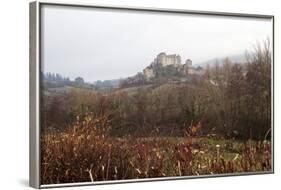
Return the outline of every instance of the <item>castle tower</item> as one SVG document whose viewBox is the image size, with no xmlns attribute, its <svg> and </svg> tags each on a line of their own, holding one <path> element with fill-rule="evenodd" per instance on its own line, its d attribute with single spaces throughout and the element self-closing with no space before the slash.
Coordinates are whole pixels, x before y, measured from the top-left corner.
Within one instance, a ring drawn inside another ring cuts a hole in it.
<svg viewBox="0 0 281 190">
<path fill-rule="evenodd" d="M 159 54 L 158 54 L 155 60 L 154 59 L 154 64 L 159 64 L 163 66 L 174 65 L 182 64 L 181 63 L 181 57 L 179 55 L 175 54 L 167 55 L 167 54 L 163 52 Z"/>
<path fill-rule="evenodd" d="M 188 59 L 187 59 L 185 63 L 188 67 L 191 67 L 192 65 L 192 60 Z"/>
</svg>

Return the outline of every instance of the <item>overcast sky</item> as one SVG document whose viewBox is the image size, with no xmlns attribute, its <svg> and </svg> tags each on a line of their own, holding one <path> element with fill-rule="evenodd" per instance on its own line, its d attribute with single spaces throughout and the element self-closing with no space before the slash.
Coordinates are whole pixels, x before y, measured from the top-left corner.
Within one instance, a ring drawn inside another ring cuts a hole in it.
<svg viewBox="0 0 281 190">
<path fill-rule="evenodd" d="M 42 67 L 44 72 L 59 73 L 72 79 L 78 76 L 83 77 L 86 81 L 91 82 L 97 80 L 101 80 L 123 78 L 133 75 L 142 70 L 151 63 L 158 53 L 165 52 L 168 54 L 179 54 L 182 58 L 183 64 L 186 59 L 191 59 L 194 64 L 214 58 L 230 56 L 244 53 L 246 49 L 250 49 L 256 42 L 272 37 L 272 24 L 270 19 L 239 18 L 234 17 L 187 15 L 159 13 L 112 10 L 103 10 L 91 8 L 79 8 L 45 5 L 42 10 L 42 52 L 43 60 Z"/>
</svg>

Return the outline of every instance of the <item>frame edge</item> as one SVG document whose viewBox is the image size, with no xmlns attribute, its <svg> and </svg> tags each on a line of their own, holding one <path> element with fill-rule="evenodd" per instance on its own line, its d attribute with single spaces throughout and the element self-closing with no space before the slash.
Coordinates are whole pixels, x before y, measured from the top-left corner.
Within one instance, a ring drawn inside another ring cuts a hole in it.
<svg viewBox="0 0 281 190">
<path fill-rule="evenodd" d="M 231 177 L 253 175 L 274 174 L 275 170 L 274 161 L 275 161 L 274 148 L 274 71 L 274 19 L 274 15 L 251 14 L 245 13 L 220 12 L 212 11 L 189 10 L 183 9 L 158 8 L 154 7 L 149 7 L 129 6 L 123 5 L 119 6 L 107 4 L 95 4 L 88 2 L 79 3 L 77 2 L 66 2 L 47 0 L 37 0 L 29 3 L 29 42 L 30 44 L 29 49 L 30 85 L 30 93 L 29 100 L 30 110 L 29 145 L 29 185 L 34 188 L 44 188 L 67 187 L 97 185 L 120 184 L 127 183 L 160 181 L 177 180 L 183 180 L 196 178 Z M 40 107 L 39 103 L 40 95 L 40 29 L 40 7 L 45 5 L 83 7 L 88 7 L 106 9 L 131 10 L 139 11 L 166 12 L 171 13 L 192 14 L 203 15 L 237 17 L 263 18 L 268 19 L 272 19 L 273 31 L 273 61 L 273 92 L 273 119 L 273 132 L 273 160 L 272 158 L 273 166 L 270 172 L 238 174 L 231 175 L 225 174 L 221 175 L 193 177 L 194 176 L 185 176 L 181 178 L 173 177 L 172 179 L 166 178 L 161 179 L 153 178 L 146 180 L 113 181 L 97 183 L 88 182 L 84 183 L 58 184 L 42 185 L 40 182 L 40 115 L 39 117 Z"/>
<path fill-rule="evenodd" d="M 40 178 L 39 161 L 40 163 L 39 156 L 39 115 L 39 106 L 38 102 L 39 98 L 38 94 L 39 92 L 39 66 L 38 62 L 39 58 L 38 49 L 39 48 L 38 33 L 39 20 L 38 19 L 39 3 L 35 1 L 29 3 L 29 86 L 30 84 L 29 91 L 29 186 L 36 188 L 40 188 Z"/>
</svg>

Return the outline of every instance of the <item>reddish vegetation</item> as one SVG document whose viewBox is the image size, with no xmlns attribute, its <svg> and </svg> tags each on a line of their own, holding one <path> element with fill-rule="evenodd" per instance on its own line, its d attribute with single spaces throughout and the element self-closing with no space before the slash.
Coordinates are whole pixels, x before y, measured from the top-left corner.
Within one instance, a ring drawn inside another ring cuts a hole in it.
<svg viewBox="0 0 281 190">
<path fill-rule="evenodd" d="M 271 146 L 269 142 L 247 142 L 238 144 L 231 141 L 220 141 L 226 143 L 219 145 L 212 145 L 209 138 L 190 137 L 182 138 L 181 142 L 176 142 L 172 139 L 160 137 L 144 138 L 115 138 L 108 136 L 107 129 L 110 127 L 107 118 L 103 117 L 99 118 L 94 118 L 89 114 L 82 119 L 80 117 L 75 126 L 67 131 L 59 133 L 45 132 L 41 138 L 42 147 L 41 160 L 42 164 L 41 173 L 41 178 L 42 184 L 47 184 L 112 180 L 164 177 L 167 176 L 184 176 L 210 174 L 232 173 L 256 171 L 267 171 L 271 170 Z M 238 152 L 232 156 L 227 156 L 227 150 L 235 151 L 235 145 Z"/>
</svg>

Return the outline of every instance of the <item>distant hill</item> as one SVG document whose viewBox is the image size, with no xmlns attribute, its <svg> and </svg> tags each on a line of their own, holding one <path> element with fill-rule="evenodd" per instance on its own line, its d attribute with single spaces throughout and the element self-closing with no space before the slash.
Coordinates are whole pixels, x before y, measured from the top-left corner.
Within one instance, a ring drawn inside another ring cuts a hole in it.
<svg viewBox="0 0 281 190">
<path fill-rule="evenodd" d="M 120 84 L 120 81 L 123 79 L 112 79 L 110 80 L 102 80 L 104 81 L 99 80 L 94 82 L 93 84 L 93 88 L 98 89 L 96 90 L 103 89 L 111 89 L 118 88 Z"/>
<path fill-rule="evenodd" d="M 211 66 L 212 66 L 218 63 L 220 65 L 222 65 L 224 60 L 227 58 L 233 63 L 237 63 L 241 64 L 245 63 L 246 59 L 244 54 L 237 54 L 235 55 L 234 55 L 226 57 L 221 57 L 208 60 L 194 64 L 194 66 L 200 66 L 204 68 L 208 65 Z"/>
<path fill-rule="evenodd" d="M 85 88 L 95 90 L 111 90 L 121 88 L 135 87 L 169 82 L 187 82 L 202 76 L 205 72 L 204 68 L 208 65 L 212 66 L 216 64 L 222 65 L 224 60 L 226 57 L 212 59 L 192 65 L 192 60 L 188 59 L 182 63 L 181 56 L 177 54 L 167 54 L 161 51 L 149 65 L 135 75 L 122 79 L 117 79 L 103 80 L 94 81 L 93 83 L 85 82 L 83 78 L 78 76 L 74 80 L 70 80 L 69 78 L 61 76 L 60 74 L 48 73 L 42 73 L 44 85 L 45 88 L 58 88 L 67 86 L 74 87 Z M 244 54 L 238 54 L 231 56 L 227 57 L 231 62 L 236 63 L 244 63 L 246 60 Z"/>
</svg>

